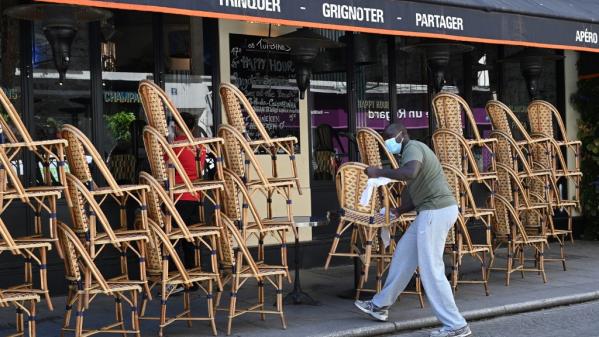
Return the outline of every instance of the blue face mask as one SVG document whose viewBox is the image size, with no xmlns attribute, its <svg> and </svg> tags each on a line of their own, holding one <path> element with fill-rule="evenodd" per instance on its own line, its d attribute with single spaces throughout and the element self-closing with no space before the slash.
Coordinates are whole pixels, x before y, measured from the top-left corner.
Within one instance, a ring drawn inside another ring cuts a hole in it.
<svg viewBox="0 0 599 337">
<path fill-rule="evenodd" d="M 397 138 L 392 138 L 385 140 L 385 144 L 388 151 L 393 154 L 398 154 L 400 153 L 402 148 L 403 138 L 402 138 L 401 142 L 397 142 L 396 139 Z"/>
</svg>

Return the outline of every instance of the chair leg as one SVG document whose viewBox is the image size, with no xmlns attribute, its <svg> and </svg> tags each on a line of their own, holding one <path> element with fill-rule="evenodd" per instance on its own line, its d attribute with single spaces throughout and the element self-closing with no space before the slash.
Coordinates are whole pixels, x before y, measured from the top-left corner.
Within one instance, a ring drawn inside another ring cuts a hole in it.
<svg viewBox="0 0 599 337">
<path fill-rule="evenodd" d="M 481 274 L 484 288 L 486 296 L 489 296 L 489 292 L 487 275 L 486 264 L 486 252 L 484 251 L 482 251 L 481 258 Z"/>
<path fill-rule="evenodd" d="M 131 291 L 131 299 L 132 303 L 131 314 L 131 325 L 132 327 L 135 332 L 135 336 L 137 337 L 141 337 L 140 327 L 139 323 L 138 306 L 138 293 L 135 291 Z"/>
<path fill-rule="evenodd" d="M 506 280 L 505 282 L 506 286 L 509 286 L 511 273 L 513 264 L 513 258 L 514 248 L 512 243 L 511 242 L 507 244 L 508 250 L 507 260 L 506 273 Z"/>
<path fill-rule="evenodd" d="M 167 300 L 168 300 L 166 292 L 166 283 L 162 281 L 161 286 L 161 307 L 160 322 L 159 333 L 159 337 L 163 337 L 164 336 L 163 332 L 166 321 L 167 307 Z"/>
<path fill-rule="evenodd" d="M 260 309 L 262 310 L 266 309 L 264 307 L 264 285 L 263 281 L 258 281 L 258 304 L 260 305 Z M 263 322 L 265 319 L 265 315 L 264 313 L 260 313 L 260 318 Z"/>
<path fill-rule="evenodd" d="M 188 317 L 187 324 L 190 329 L 192 326 L 192 322 L 191 317 L 192 319 L 191 310 L 191 294 L 189 290 L 190 289 L 185 289 L 184 294 L 184 311 L 188 312 L 187 313 L 187 319 Z"/>
<path fill-rule="evenodd" d="M 84 298 L 82 297 L 86 296 L 82 294 L 78 294 L 77 297 L 77 306 L 76 321 L 75 336 L 77 337 L 81 337 L 83 332 L 84 314 Z"/>
<path fill-rule="evenodd" d="M 210 323 L 213 335 L 215 336 L 217 335 L 217 331 L 216 326 L 214 315 L 215 315 L 214 311 L 213 296 L 213 281 L 208 279 L 208 283 L 207 306 L 208 317 L 210 318 Z"/>
<path fill-rule="evenodd" d="M 23 309 L 17 306 L 16 309 L 16 315 L 15 313 L 16 319 L 16 331 L 17 335 L 20 334 L 24 334 L 24 316 Z"/>
<path fill-rule="evenodd" d="M 340 240 L 342 230 L 343 230 L 344 223 L 343 219 L 340 219 L 337 228 L 335 236 L 332 243 L 331 248 L 327 257 L 325 265 L 325 270 L 328 269 L 330 262 L 332 257 L 335 253 Z"/>
<path fill-rule="evenodd" d="M 560 246 L 560 257 L 562 264 L 563 270 L 566 271 L 567 269 L 566 265 L 565 246 L 566 234 L 565 234 L 560 237 L 558 235 L 558 239 Z"/>
<path fill-rule="evenodd" d="M 49 310 L 52 311 L 54 310 L 51 298 L 49 293 L 47 279 L 47 248 L 40 248 L 40 263 L 41 263 L 39 272 L 40 274 L 40 287 L 44 294 L 45 300 Z"/>
<path fill-rule="evenodd" d="M 64 336 L 64 329 L 68 328 L 70 326 L 70 322 L 72 311 L 72 307 L 77 298 L 76 291 L 73 291 L 72 287 L 70 286 L 69 285 L 65 309 L 65 315 L 63 321 L 63 328 L 61 332 L 61 336 Z"/>
<path fill-rule="evenodd" d="M 30 315 L 28 323 L 29 336 L 31 337 L 35 337 L 36 335 L 36 304 L 35 300 L 31 300 L 30 307 Z"/>
<path fill-rule="evenodd" d="M 421 308 L 424 308 L 424 301 L 423 296 L 421 279 L 419 274 L 418 269 L 415 273 L 415 282 L 416 290 Z"/>
<path fill-rule="evenodd" d="M 523 245 L 521 245 L 517 251 L 519 255 L 519 262 L 521 269 L 520 274 L 521 272 L 521 278 L 524 279 L 524 270 L 523 270 L 525 267 L 525 246 Z"/>
<path fill-rule="evenodd" d="M 236 313 L 236 301 L 238 288 L 239 284 L 239 280 L 237 275 L 233 275 L 233 278 L 231 284 L 231 295 L 229 307 L 229 314 L 227 328 L 227 335 L 231 335 L 232 321 Z"/>
<path fill-rule="evenodd" d="M 540 243 L 539 246 L 539 256 L 538 263 L 540 272 L 544 283 L 547 283 L 547 279 L 544 267 L 544 243 Z"/>
<path fill-rule="evenodd" d="M 287 328 L 283 308 L 283 285 L 282 281 L 283 275 L 277 275 L 277 311 L 280 313 L 281 321 L 284 330 Z"/>
<path fill-rule="evenodd" d="M 117 323 L 120 323 L 121 330 L 125 330 L 124 318 L 123 313 L 123 308 L 121 299 L 117 294 L 114 299 L 115 301 L 115 319 Z M 128 335 L 124 332 L 121 336 L 125 337 Z"/>
</svg>

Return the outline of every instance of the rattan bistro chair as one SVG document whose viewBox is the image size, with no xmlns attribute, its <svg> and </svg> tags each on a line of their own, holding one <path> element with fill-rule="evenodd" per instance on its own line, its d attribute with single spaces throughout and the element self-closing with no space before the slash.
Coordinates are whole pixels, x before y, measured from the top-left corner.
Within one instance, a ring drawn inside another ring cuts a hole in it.
<svg viewBox="0 0 599 337">
<path fill-rule="evenodd" d="M 219 228 L 215 226 L 211 226 L 205 223 L 186 224 L 177 209 L 174 203 L 155 178 L 146 172 L 140 172 L 140 182 L 146 184 L 151 188 L 148 194 L 148 218 L 158 225 L 172 241 L 176 243 L 181 240 L 185 240 L 194 244 L 195 248 L 195 266 L 200 266 L 200 248 L 205 247 L 209 250 L 212 269 L 215 274 L 218 270 L 218 263 L 216 254 L 218 242 Z M 221 284 L 219 279 L 216 279 L 220 289 Z M 150 257 L 149 261 L 153 261 Z"/>
<path fill-rule="evenodd" d="M 12 306 L 16 309 L 16 333 L 9 336 L 12 337 L 17 337 L 24 336 L 34 337 L 37 335 L 36 322 L 36 304 L 40 299 L 39 295 L 26 290 L 20 290 L 0 289 L 0 308 Z M 25 331 L 25 327 L 24 313 L 28 315 L 27 325 L 28 323 L 27 335 Z M 30 305 L 27 307 L 27 302 Z"/>
<path fill-rule="evenodd" d="M 25 149 L 33 153 L 38 161 L 42 164 L 43 170 L 42 179 L 46 189 L 63 190 L 60 186 L 53 186 L 51 167 L 56 167 L 58 175 L 58 184 L 64 186 L 64 172 L 64 149 L 67 144 L 65 140 L 48 140 L 34 141 L 20 117 L 17 111 L 4 92 L 0 87 L 0 103 L 7 115 L 0 115 L 0 137 L 3 141 L 0 144 L 0 149 L 5 150 L 9 161 L 17 160 L 17 156 Z"/>
<path fill-rule="evenodd" d="M 192 181 L 187 174 L 177 155 L 160 132 L 151 126 L 145 126 L 143 132 L 143 140 L 153 176 L 163 187 L 175 205 L 186 192 L 197 196 L 200 203 L 200 208 L 199 212 L 201 221 L 205 221 L 202 207 L 205 200 L 212 202 L 215 207 L 214 210 L 216 226 L 220 226 L 220 194 L 224 188 L 222 180 L 204 180 L 200 178 Z M 182 183 L 176 183 L 175 177 L 175 173 L 182 179 Z M 222 168 L 221 173 L 217 176 L 222 177 Z"/>
<path fill-rule="evenodd" d="M 161 306 L 160 317 L 145 316 L 145 312 L 149 299 L 145 296 L 142 302 L 141 319 L 159 320 L 159 331 L 158 336 L 164 336 L 164 328 L 177 321 L 187 321 L 190 328 L 193 321 L 209 321 L 213 335 L 217 335 L 213 302 L 213 284 L 220 278 L 216 270 L 211 272 L 202 271 L 201 267 L 185 268 L 175 249 L 176 240 L 172 242 L 173 238 L 165 233 L 162 226 L 150 219 L 149 224 L 150 231 L 147 249 L 149 265 L 148 274 L 152 288 L 160 286 Z M 168 286 L 179 286 L 180 284 L 186 288 L 196 285 L 207 295 L 207 317 L 192 316 L 191 305 L 192 297 L 189 291 L 184 291 L 183 311 L 169 316 L 167 310 L 167 302 L 173 292 L 168 290 Z M 219 231 L 216 227 L 210 234 L 215 237 L 219 236 Z M 173 264 L 175 268 L 171 271 L 169 264 Z"/>
<path fill-rule="evenodd" d="M 221 152 L 222 139 L 216 137 L 212 138 L 208 137 L 204 138 L 200 137 L 194 137 L 191 130 L 186 125 L 178 110 L 162 88 L 153 82 L 148 80 L 140 81 L 138 90 L 143 108 L 149 125 L 157 131 L 167 142 L 171 137 L 169 127 L 171 122 L 177 125 L 183 132 L 185 137 L 185 141 L 179 141 L 169 145 L 174 149 L 178 147 L 191 147 L 197 149 L 205 147 L 214 153 L 216 160 L 217 177 L 220 177 L 222 170 L 221 161 L 222 157 Z M 198 177 L 202 177 L 202 166 L 200 160 L 200 156 L 196 156 L 196 169 L 198 173 Z"/>
<path fill-rule="evenodd" d="M 287 273 L 287 267 L 280 265 L 271 265 L 254 259 L 245 243 L 241 230 L 237 228 L 234 222 L 223 214 L 223 224 L 221 231 L 219 254 L 223 268 L 222 272 L 224 283 L 231 286 L 229 309 L 218 309 L 228 311 L 227 335 L 231 335 L 232 323 L 233 319 L 247 313 L 257 313 L 263 321 L 266 314 L 274 314 L 280 317 L 283 329 L 287 328 L 283 308 L 283 279 Z M 258 303 L 245 308 L 239 308 L 237 299 L 243 286 L 247 284 L 248 279 L 255 279 L 258 284 Z M 265 304 L 265 286 L 268 284 L 272 285 L 276 293 L 276 299 L 275 310 L 268 310 L 267 306 L 271 304 Z M 217 307 L 220 303 L 221 292 L 217 296 Z"/>
<path fill-rule="evenodd" d="M 533 153 L 534 160 L 543 166 L 549 168 L 551 172 L 556 185 L 561 181 L 567 181 L 574 184 L 575 195 L 573 200 L 563 199 L 559 190 L 555 189 L 552 202 L 555 209 L 562 209 L 566 211 L 568 218 L 567 228 L 559 230 L 552 226 L 550 227 L 551 235 L 557 238 L 563 246 L 562 234 L 565 230 L 566 235 L 573 241 L 572 226 L 572 218 L 574 209 L 580 207 L 580 186 L 582 175 L 580 168 L 580 150 L 581 142 L 568 139 L 565 127 L 560 115 L 556 108 L 548 102 L 535 100 L 528 107 L 528 113 L 531 130 L 531 136 L 537 138 L 549 138 L 552 146 L 549 152 L 538 149 Z M 567 162 L 563 155 L 563 152 L 574 155 L 574 168 L 569 167 Z M 561 140 L 557 138 L 553 125 L 554 125 L 554 120 L 557 125 Z"/>
<path fill-rule="evenodd" d="M 558 178 L 564 177 L 573 182 L 575 189 L 575 201 L 579 202 L 580 198 L 580 182 L 582 175 L 580 168 L 580 151 L 581 141 L 568 139 L 566 128 L 558 110 L 548 102 L 540 100 L 535 100 L 529 104 L 528 109 L 529 120 L 532 136 L 549 137 L 555 146 L 551 155 L 552 163 L 551 169 Z M 563 155 L 562 151 L 573 155 L 574 159 L 574 167 L 569 167 L 567 162 Z M 554 124 L 557 125 L 558 132 L 554 132 Z"/>
<path fill-rule="evenodd" d="M 112 246 L 120 252 L 120 259 L 121 275 L 128 275 L 127 251 L 131 251 L 138 257 L 140 273 L 140 277 L 143 282 L 146 292 L 149 296 L 149 291 L 145 277 L 146 273 L 145 268 L 145 246 L 143 243 L 148 240 L 147 219 L 147 215 L 144 208 L 141 213 L 142 225 L 137 229 L 132 229 L 122 228 L 114 229 L 100 205 L 84 184 L 78 178 L 67 172 L 67 187 L 71 202 L 70 209 L 75 231 L 85 246 L 91 259 L 95 260 L 108 246 Z M 96 227 L 99 222 L 100 228 Z"/>
<path fill-rule="evenodd" d="M 302 194 L 296 165 L 295 146 L 298 142 L 296 137 L 271 138 L 249 101 L 241 91 L 235 85 L 228 83 L 221 83 L 219 90 L 220 95 L 227 118 L 228 123 L 241 133 L 254 152 L 263 149 L 271 155 L 272 163 L 272 177 L 278 177 L 277 162 L 277 155 L 280 151 L 289 156 L 291 164 L 291 177 L 295 182 L 299 194 Z M 244 118 L 243 112 L 245 112 L 253 125 L 259 133 L 259 139 L 250 139 L 248 131 L 249 125 L 246 118 Z"/>
<path fill-rule="evenodd" d="M 445 245 L 451 249 L 452 259 L 452 272 L 451 283 L 454 293 L 457 289 L 459 283 L 468 284 L 483 284 L 487 297 L 489 294 L 487 274 L 487 269 L 489 262 L 487 258 L 493 255 L 491 236 L 491 221 L 495 211 L 491 209 L 479 208 L 476 204 L 468 183 L 462 172 L 455 168 L 446 164 L 442 164 L 443 170 L 449 186 L 455 197 L 459 206 L 459 212 L 457 221 L 454 228 L 450 229 Z M 460 273 L 463 257 L 469 255 L 480 262 L 482 279 L 478 280 L 464 280 L 460 278 Z M 485 228 L 485 234 L 483 243 L 473 243 L 467 224 L 476 219 L 481 222 Z"/>
<path fill-rule="evenodd" d="M 494 253 L 488 270 L 504 270 L 506 274 L 506 285 L 509 285 L 511 273 L 519 270 L 524 277 L 524 271 L 534 271 L 542 274 L 544 283 L 546 278 L 544 270 L 544 246 L 548 244 L 545 233 L 546 221 L 551 215 L 551 209 L 544 198 L 533 193 L 524 187 L 518 175 L 510 166 L 498 162 L 498 190 L 496 196 L 501 201 L 495 204 L 495 220 L 492 227 L 494 236 L 493 249 Z M 504 245 L 508 246 L 506 268 L 497 268 L 493 266 L 497 250 Z M 535 214 L 534 218 L 540 222 L 534 226 L 540 228 L 540 233 L 536 235 L 529 235 L 522 219 L 529 218 L 531 213 Z M 531 269 L 525 266 L 524 248 L 529 246 L 535 249 L 535 268 Z M 518 258 L 519 265 L 514 267 L 514 258 Z"/>
<path fill-rule="evenodd" d="M 287 217 L 290 222 L 293 215 L 292 208 L 291 189 L 297 182 L 295 178 L 272 177 L 268 177 L 264 172 L 254 152 L 251 148 L 249 143 L 237 129 L 230 125 L 221 125 L 218 130 L 218 136 L 225 140 L 225 166 L 241 178 L 250 193 L 250 197 L 254 197 L 255 192 L 260 192 L 266 197 L 267 205 L 267 218 L 271 219 L 273 216 L 272 204 L 274 195 L 278 195 L 285 199 L 287 210 Z"/>
<path fill-rule="evenodd" d="M 386 251 L 379 234 L 381 228 L 385 227 L 389 228 L 398 227 L 402 220 L 398 218 L 391 217 L 390 208 L 390 193 L 385 186 L 381 186 L 374 192 L 368 205 L 363 207 L 359 202 L 362 193 L 367 185 L 368 178 L 363 171 L 368 166 L 361 163 L 350 162 L 341 165 L 337 173 L 336 180 L 337 195 L 341 209 L 339 223 L 325 265 L 327 270 L 333 256 L 350 257 L 356 257 L 361 259 L 363 267 L 358 287 L 355 292 L 358 299 L 362 291 L 380 291 L 382 284 L 382 277 L 389 265 L 393 250 Z M 372 259 L 377 261 L 376 279 L 376 290 L 366 289 L 365 285 L 368 279 L 369 271 Z M 338 247 L 341 238 L 346 232 L 350 232 L 350 244 L 349 251 L 339 252 Z M 419 280 L 417 277 L 417 288 L 415 293 L 420 296 L 421 306 L 423 302 Z M 384 207 L 385 211 L 382 215 L 380 211 Z"/>
<path fill-rule="evenodd" d="M 127 219 L 126 208 L 128 200 L 133 200 L 137 202 L 140 208 L 144 210 L 146 203 L 146 194 L 148 187 L 144 185 L 119 185 L 113 176 L 102 158 L 94 146 L 84 133 L 74 126 L 65 123 L 61 129 L 61 137 L 68 141 L 69 145 L 66 150 L 70 173 L 76 177 L 85 185 L 92 195 L 98 199 L 101 205 L 108 198 L 113 199 L 119 207 L 120 211 L 120 216 L 121 228 L 127 229 Z M 106 182 L 106 186 L 100 186 L 94 181 L 90 167 L 87 161 L 87 156 L 91 157 L 93 165 L 96 167 Z"/>
<path fill-rule="evenodd" d="M 62 334 L 74 331 L 76 337 L 88 336 L 99 333 L 121 334 L 125 336 L 131 334 L 141 337 L 138 316 L 138 293 L 142 291 L 143 282 L 130 280 L 126 275 L 121 275 L 115 278 L 107 279 L 103 276 L 77 235 L 65 224 L 59 223 L 58 233 L 60 244 L 64 253 L 65 277 L 69 285 L 66 303 L 66 310 L 63 323 Z M 92 302 L 96 299 L 98 295 L 105 295 L 115 298 L 115 312 L 116 322 L 94 329 L 84 329 L 84 319 Z M 123 303 L 124 302 L 130 306 L 131 325 L 129 329 L 125 329 Z M 76 322 L 74 328 L 70 328 L 72 309 L 76 303 Z"/>
<path fill-rule="evenodd" d="M 52 248 L 52 244 L 55 240 L 36 236 L 14 237 L 9 230 L 2 219 L 0 217 L 0 256 L 3 253 L 9 253 L 23 257 L 24 261 L 24 283 L 18 286 L 6 290 L 9 291 L 26 291 L 44 296 L 49 309 L 54 310 L 49 292 L 47 278 L 47 252 Z M 34 280 L 32 264 L 36 263 L 39 267 L 39 289 L 34 289 Z"/>
<path fill-rule="evenodd" d="M 233 171 L 225 168 L 224 173 L 225 189 L 223 201 L 223 213 L 227 216 L 229 220 L 233 221 L 239 225 L 243 239 L 246 244 L 251 237 L 256 237 L 258 240 L 258 261 L 264 261 L 264 240 L 267 235 L 271 236 L 281 243 L 280 254 L 282 266 L 287 267 L 287 253 L 286 234 L 289 232 L 295 233 L 295 228 L 292 219 L 263 219 L 260 215 L 251 198 L 250 195 L 242 181 Z"/>
</svg>

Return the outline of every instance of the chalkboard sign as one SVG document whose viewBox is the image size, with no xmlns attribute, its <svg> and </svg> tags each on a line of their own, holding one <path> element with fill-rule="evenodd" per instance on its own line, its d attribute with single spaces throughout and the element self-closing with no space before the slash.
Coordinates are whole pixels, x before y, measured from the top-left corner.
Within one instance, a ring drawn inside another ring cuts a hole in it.
<svg viewBox="0 0 599 337">
<path fill-rule="evenodd" d="M 299 114 L 299 92 L 294 82 L 295 70 L 290 48 L 282 44 L 267 43 L 263 37 L 246 35 L 230 34 L 229 38 L 230 50 L 230 61 L 231 83 L 237 86 L 246 96 L 268 132 L 270 137 L 274 138 L 278 137 L 295 136 L 299 140 L 295 152 L 299 152 L 300 125 Z M 251 123 L 246 115 L 248 133 L 251 139 L 261 138 L 255 126 Z"/>
</svg>

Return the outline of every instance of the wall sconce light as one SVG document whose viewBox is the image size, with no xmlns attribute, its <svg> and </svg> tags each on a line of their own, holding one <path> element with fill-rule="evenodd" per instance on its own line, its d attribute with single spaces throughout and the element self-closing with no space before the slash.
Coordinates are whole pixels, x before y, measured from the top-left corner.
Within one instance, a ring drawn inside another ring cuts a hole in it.
<svg viewBox="0 0 599 337">
<path fill-rule="evenodd" d="M 5 14 L 18 19 L 39 22 L 41 23 L 43 32 L 51 47 L 55 66 L 59 74 L 59 84 L 62 85 L 65 79 L 67 70 L 71 61 L 71 45 L 77 33 L 79 25 L 91 22 L 104 20 L 112 16 L 111 12 L 97 8 L 65 5 L 49 4 L 28 4 L 11 7 L 5 10 Z"/>
</svg>

